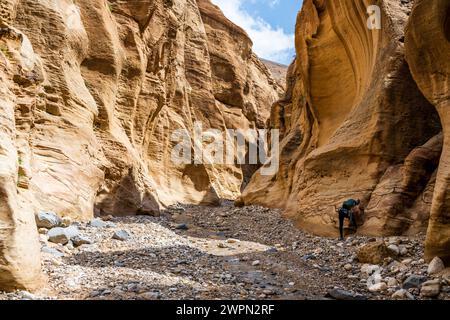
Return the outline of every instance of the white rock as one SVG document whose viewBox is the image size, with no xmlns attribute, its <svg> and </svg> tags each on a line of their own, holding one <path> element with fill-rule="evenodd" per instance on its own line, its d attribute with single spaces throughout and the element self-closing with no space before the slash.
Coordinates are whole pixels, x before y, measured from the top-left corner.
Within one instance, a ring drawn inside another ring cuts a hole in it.
<svg viewBox="0 0 450 320">
<path fill-rule="evenodd" d="M 122 241 L 126 241 L 130 239 L 131 238 L 131 234 L 127 231 L 125 230 L 119 230 L 114 233 L 112 238 L 118 240 Z"/>
<path fill-rule="evenodd" d="M 364 264 L 361 268 L 361 273 L 366 276 L 368 276 L 372 275 L 376 273 L 381 273 L 382 269 L 380 266 L 376 265 Z"/>
<path fill-rule="evenodd" d="M 139 295 L 139 299 L 140 298 L 144 300 L 156 300 L 160 299 L 160 294 L 157 292 L 144 292 Z"/>
<path fill-rule="evenodd" d="M 98 218 L 96 218 L 91 221 L 90 220 L 89 226 L 97 228 L 111 228 L 115 227 L 115 224 L 111 222 L 106 222 Z"/>
<path fill-rule="evenodd" d="M 388 249 L 396 255 L 399 255 L 400 254 L 400 250 L 398 246 L 394 244 L 390 244 L 388 247 Z"/>
<path fill-rule="evenodd" d="M 260 261 L 258 260 L 256 260 L 252 262 L 252 266 L 256 266 L 260 265 Z"/>
<path fill-rule="evenodd" d="M 402 256 L 404 256 L 408 254 L 408 250 L 406 246 L 402 245 L 400 246 L 399 247 L 399 254 Z"/>
<path fill-rule="evenodd" d="M 53 212 L 40 212 L 35 215 L 35 219 L 37 227 L 40 228 L 44 228 L 49 229 L 57 227 L 61 224 L 61 219 Z"/>
<path fill-rule="evenodd" d="M 413 261 L 411 258 L 407 258 L 409 259 L 405 259 L 400 263 L 407 265 L 411 264 Z"/>
<path fill-rule="evenodd" d="M 421 290 L 420 292 L 421 296 L 426 297 L 435 297 L 439 295 L 441 287 L 440 280 L 441 279 L 438 279 L 434 280 L 428 281 L 422 284 Z"/>
<path fill-rule="evenodd" d="M 38 298 L 38 297 L 31 293 L 27 291 L 20 291 L 19 294 L 21 295 L 22 299 L 27 300 L 37 300 Z"/>
<path fill-rule="evenodd" d="M 79 236 L 79 235 L 71 238 L 72 242 L 75 247 L 78 247 L 82 245 L 88 244 L 92 244 L 92 240 L 91 240 L 88 238 L 83 236 Z"/>
<path fill-rule="evenodd" d="M 72 238 L 78 236 L 79 232 L 77 228 L 74 226 L 72 226 L 67 228 L 63 228 L 59 227 L 53 228 L 48 232 L 48 241 L 55 243 L 62 244 L 67 244 L 70 240 Z"/>
<path fill-rule="evenodd" d="M 445 269 L 445 266 L 443 262 L 439 257 L 435 257 L 430 263 L 428 266 L 427 272 L 429 275 L 433 275 L 438 273 Z"/>
<path fill-rule="evenodd" d="M 64 253 L 63 253 L 56 249 L 47 246 L 43 246 L 41 250 L 42 252 L 53 256 L 60 257 L 64 256 Z"/>
</svg>

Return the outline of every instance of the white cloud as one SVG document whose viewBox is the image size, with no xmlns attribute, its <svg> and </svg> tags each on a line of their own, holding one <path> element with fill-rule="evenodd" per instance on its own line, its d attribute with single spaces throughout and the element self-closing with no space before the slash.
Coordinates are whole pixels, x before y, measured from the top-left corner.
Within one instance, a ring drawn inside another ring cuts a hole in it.
<svg viewBox="0 0 450 320">
<path fill-rule="evenodd" d="M 288 34 L 281 28 L 275 28 L 258 16 L 253 16 L 242 8 L 242 4 L 244 0 L 212 0 L 212 2 L 219 6 L 222 10 L 226 17 L 242 28 L 248 33 L 254 44 L 253 51 L 262 58 L 288 64 L 291 62 L 295 45 L 294 34 Z M 280 0 L 269 0 L 268 5 L 272 7 L 278 4 Z"/>
<path fill-rule="evenodd" d="M 269 0 L 269 5 L 270 7 L 274 7 L 280 3 L 280 0 Z"/>
</svg>

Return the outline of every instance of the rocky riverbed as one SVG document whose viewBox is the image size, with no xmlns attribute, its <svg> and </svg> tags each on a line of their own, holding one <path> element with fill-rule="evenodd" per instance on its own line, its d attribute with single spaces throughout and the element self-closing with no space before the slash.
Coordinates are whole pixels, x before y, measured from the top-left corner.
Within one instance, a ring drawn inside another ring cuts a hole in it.
<svg viewBox="0 0 450 320">
<path fill-rule="evenodd" d="M 96 219 L 88 223 L 73 223 L 69 220 L 42 216 L 40 232 L 44 269 L 47 280 L 41 291 L 32 294 L 28 292 L 0 293 L 0 299 L 138 299 L 145 300 L 168 299 L 300 299 L 450 299 L 450 274 L 435 260 L 430 268 L 422 259 L 424 235 L 411 238 L 402 237 L 374 238 L 351 236 L 344 241 L 313 236 L 295 228 L 291 222 L 282 218 L 279 211 L 256 207 L 237 208 L 226 202 L 220 207 L 175 206 L 158 217 L 139 216 Z M 359 260 L 369 260 L 377 263 L 363 263 Z"/>
</svg>

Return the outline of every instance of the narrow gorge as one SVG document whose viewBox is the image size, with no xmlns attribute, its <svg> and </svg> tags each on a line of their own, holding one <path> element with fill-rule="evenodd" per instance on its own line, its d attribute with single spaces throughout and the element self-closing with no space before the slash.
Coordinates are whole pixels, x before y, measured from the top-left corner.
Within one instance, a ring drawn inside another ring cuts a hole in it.
<svg viewBox="0 0 450 320">
<path fill-rule="evenodd" d="M 295 25 L 295 59 L 289 67 L 259 58 L 246 31 L 229 20 L 211 0 L 0 0 L 0 300 L 33 297 L 64 299 L 315 299 L 319 297 L 384 299 L 397 298 L 450 298 L 450 272 L 443 267 L 450 267 L 450 118 L 446 109 L 450 99 L 450 0 L 304 0 Z M 188 136 L 189 150 L 214 144 L 196 137 L 199 123 L 203 130 L 265 130 L 280 133 L 279 149 L 271 142 L 271 161 L 278 161 L 280 170 L 267 176 L 264 163 L 196 162 L 174 163 L 175 132 Z M 346 229 L 347 240 L 338 242 L 338 207 L 349 198 L 362 200 L 356 235 Z M 375 265 L 384 279 L 369 286 Z M 420 277 L 420 285 L 408 287 L 409 278 Z M 432 268 L 438 262 L 439 272 Z"/>
</svg>

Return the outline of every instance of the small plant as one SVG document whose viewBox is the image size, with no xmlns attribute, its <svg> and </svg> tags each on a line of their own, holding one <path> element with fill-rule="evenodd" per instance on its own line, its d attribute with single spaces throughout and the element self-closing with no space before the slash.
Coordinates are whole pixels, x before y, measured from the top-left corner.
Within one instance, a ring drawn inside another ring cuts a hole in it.
<svg viewBox="0 0 450 320">
<path fill-rule="evenodd" d="M 7 47 L 6 45 L 2 44 L 0 46 L 0 51 L 4 54 L 6 58 L 11 59 L 12 57 L 11 53 Z"/>
<path fill-rule="evenodd" d="M 108 0 L 107 3 L 107 7 L 110 13 L 111 12 L 112 13 L 114 8 L 112 2 L 111 4 Z"/>
</svg>

